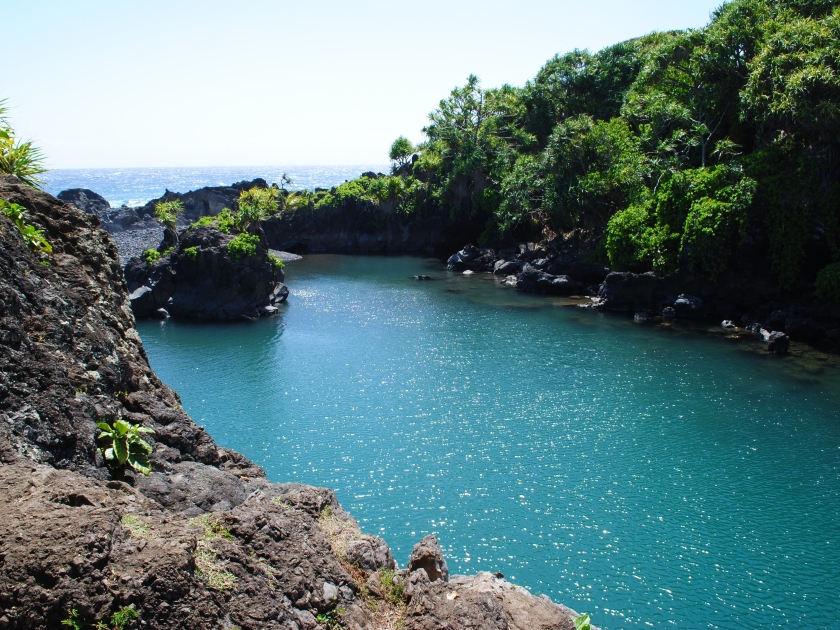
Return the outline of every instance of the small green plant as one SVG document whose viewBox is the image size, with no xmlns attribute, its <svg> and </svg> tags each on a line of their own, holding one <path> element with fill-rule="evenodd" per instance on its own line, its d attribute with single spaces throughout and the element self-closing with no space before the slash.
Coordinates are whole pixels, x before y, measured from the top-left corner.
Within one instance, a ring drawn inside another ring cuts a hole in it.
<svg viewBox="0 0 840 630">
<path fill-rule="evenodd" d="M 155 216 L 159 222 L 173 231 L 177 231 L 177 216 L 183 212 L 183 202 L 179 200 L 173 200 L 166 202 L 160 202 L 155 205 Z"/>
<path fill-rule="evenodd" d="M 196 221 L 191 224 L 191 227 L 196 228 L 196 227 L 211 226 L 215 225 L 217 218 L 214 216 L 207 215 L 201 217 Z"/>
<path fill-rule="evenodd" d="M 240 233 L 227 244 L 227 251 L 237 259 L 256 255 L 257 247 L 260 242 L 260 237 L 256 235 L 252 235 L 245 233 Z"/>
<path fill-rule="evenodd" d="M 79 620 L 79 614 L 77 609 L 69 609 L 67 612 L 68 618 L 61 621 L 61 624 L 64 625 L 69 626 L 75 630 L 82 630 L 82 626 Z"/>
<path fill-rule="evenodd" d="M 160 256 L 163 257 L 167 256 L 172 253 L 175 249 L 175 248 L 176 247 L 172 246 L 163 251 Z"/>
<path fill-rule="evenodd" d="M 110 445 L 100 447 L 106 463 L 114 479 L 123 478 L 126 464 L 134 470 L 148 476 L 152 469 L 149 457 L 153 449 L 140 435 L 146 433 L 155 433 L 152 429 L 132 424 L 121 419 L 117 419 L 111 424 L 104 422 L 97 422 L 97 427 L 102 431 L 96 439 L 110 441 Z"/>
<path fill-rule="evenodd" d="M 23 183 L 39 190 L 44 183 L 37 175 L 48 172 L 43 163 L 43 156 L 40 150 L 34 146 L 31 140 L 25 141 L 20 140 L 15 137 L 15 132 L 7 122 L 5 115 L 8 110 L 6 106 L 6 99 L 0 99 L 0 173 L 14 175 Z"/>
<path fill-rule="evenodd" d="M 575 630 L 591 630 L 590 621 L 590 616 L 586 613 L 575 618 L 574 622 Z"/>
<path fill-rule="evenodd" d="M 142 520 L 135 514 L 128 513 L 123 516 L 121 520 L 122 525 L 129 530 L 132 538 L 144 540 L 152 540 L 156 537 L 151 531 L 150 526 L 142 522 Z"/>
<path fill-rule="evenodd" d="M 383 594 L 385 600 L 392 604 L 397 605 L 404 603 L 405 597 L 404 585 L 402 581 L 396 578 L 395 571 L 386 568 L 380 570 L 380 581 Z"/>
<path fill-rule="evenodd" d="M 269 259 L 275 268 L 281 269 L 285 267 L 285 265 L 283 261 L 280 257 L 275 255 L 276 254 L 269 253 Z"/>
<path fill-rule="evenodd" d="M 198 247 L 195 246 L 184 249 L 184 255 L 191 260 L 196 261 L 198 254 Z"/>
<path fill-rule="evenodd" d="M 161 258 L 161 254 L 155 249 L 148 249 L 143 252 L 142 256 L 148 265 L 151 266 L 158 262 Z"/>
<path fill-rule="evenodd" d="M 0 209 L 7 218 L 13 222 L 20 232 L 23 238 L 24 242 L 31 251 L 39 253 L 52 253 L 52 247 L 48 241 L 44 238 L 42 231 L 37 229 L 33 226 L 24 222 L 24 214 L 25 208 L 19 205 L 0 199 Z"/>
<path fill-rule="evenodd" d="M 204 533 L 198 540 L 193 556 L 195 563 L 196 574 L 203 578 L 211 588 L 221 591 L 232 588 L 237 578 L 229 571 L 224 568 L 224 564 L 218 560 L 218 554 L 212 543 L 215 538 L 233 539 L 231 532 L 219 524 L 211 520 L 213 516 L 208 513 L 189 520 L 187 525 L 203 527 Z"/>
<path fill-rule="evenodd" d="M 124 606 L 111 615 L 109 623 L 102 621 L 97 622 L 91 626 L 97 630 L 124 630 L 130 621 L 139 619 L 139 614 L 133 606 Z M 69 626 L 75 630 L 82 630 L 82 624 L 79 618 L 79 614 L 77 609 L 71 609 L 67 611 L 69 617 L 61 621 L 61 624 Z"/>
<path fill-rule="evenodd" d="M 322 625 L 328 628 L 337 630 L 343 627 L 340 616 L 346 611 L 342 608 L 322 613 L 316 614 L 316 620 Z"/>
<path fill-rule="evenodd" d="M 237 222 L 234 213 L 228 208 L 223 208 L 216 219 L 217 225 L 219 230 L 224 233 L 230 233 L 231 229 L 235 226 Z"/>
</svg>

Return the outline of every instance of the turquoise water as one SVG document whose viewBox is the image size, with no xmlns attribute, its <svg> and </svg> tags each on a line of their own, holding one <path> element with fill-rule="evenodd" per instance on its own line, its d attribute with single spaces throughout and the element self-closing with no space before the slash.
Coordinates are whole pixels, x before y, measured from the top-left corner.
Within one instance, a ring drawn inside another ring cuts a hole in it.
<svg viewBox="0 0 840 630">
<path fill-rule="evenodd" d="M 261 177 L 270 183 L 279 182 L 282 174 L 287 173 L 293 181 L 291 189 L 313 189 L 317 187 L 329 188 L 359 176 L 365 171 L 388 172 L 389 166 L 376 165 L 216 167 L 185 167 L 66 169 L 51 170 L 43 176 L 46 192 L 55 195 L 64 190 L 74 188 L 87 188 L 103 196 L 114 208 L 124 204 L 132 207 L 141 206 L 151 200 L 162 196 L 167 189 L 176 192 L 186 192 L 207 186 L 225 186 L 237 182 Z"/>
<path fill-rule="evenodd" d="M 840 371 L 834 358 L 810 354 L 778 359 L 717 334 L 689 334 L 678 327 L 648 326 L 567 306 L 563 300 L 520 294 L 498 286 L 490 276 L 447 274 L 438 261 L 407 258 L 312 256 L 286 266 L 291 296 L 280 317 L 249 324 L 140 323 L 139 329 L 154 370 L 181 394 L 186 410 L 223 445 L 239 450 L 265 467 L 269 477 L 331 487 L 367 531 L 385 537 L 403 566 L 414 543 L 430 531 L 438 533 L 452 572 L 502 571 L 510 580 L 592 615 L 603 628 L 675 627 L 679 628 L 840 627 Z M 436 281 L 415 282 L 412 274 L 431 273 Z"/>
</svg>

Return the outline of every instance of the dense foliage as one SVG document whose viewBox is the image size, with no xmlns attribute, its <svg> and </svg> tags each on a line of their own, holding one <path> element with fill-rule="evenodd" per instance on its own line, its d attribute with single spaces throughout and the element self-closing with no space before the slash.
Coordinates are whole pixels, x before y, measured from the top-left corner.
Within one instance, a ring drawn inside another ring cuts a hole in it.
<svg viewBox="0 0 840 630">
<path fill-rule="evenodd" d="M 43 235 L 43 231 L 39 230 L 33 225 L 25 223 L 25 208 L 17 204 L 0 199 L 0 212 L 10 220 L 16 227 L 19 231 L 25 243 L 30 250 L 37 253 L 45 254 L 52 253 L 52 246 Z"/>
<path fill-rule="evenodd" d="M 409 165 L 409 142 L 395 142 L 390 156 L 400 167 L 392 177 L 362 178 L 341 185 L 312 204 L 317 208 L 353 202 L 370 204 L 388 212 L 443 211 L 453 218 L 487 219 L 485 238 L 553 237 L 578 229 L 604 238 L 602 250 L 616 269 L 671 271 L 685 267 L 714 277 L 739 265 L 738 256 L 758 259 L 786 289 L 813 280 L 818 270 L 840 259 L 840 193 L 838 174 L 840 131 L 840 6 L 834 0 L 734 0 L 721 6 L 703 29 L 650 34 L 594 53 L 576 50 L 553 58 L 523 87 L 484 89 L 474 75 L 438 104 L 424 130 L 426 141 L 416 148 L 420 158 Z"/>
</svg>

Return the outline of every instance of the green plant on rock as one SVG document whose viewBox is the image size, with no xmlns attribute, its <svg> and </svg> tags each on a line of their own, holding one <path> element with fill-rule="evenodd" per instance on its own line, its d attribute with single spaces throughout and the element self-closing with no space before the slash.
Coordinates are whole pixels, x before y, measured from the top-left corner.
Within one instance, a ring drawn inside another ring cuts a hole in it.
<svg viewBox="0 0 840 630">
<path fill-rule="evenodd" d="M 155 206 L 155 216 L 160 223 L 174 232 L 177 232 L 177 219 L 184 209 L 183 202 L 179 200 L 173 200 L 165 202 L 158 202 Z"/>
<path fill-rule="evenodd" d="M 233 212 L 228 208 L 223 208 L 216 219 L 216 224 L 219 230 L 224 233 L 230 233 L 231 228 L 236 225 L 236 218 Z"/>
<path fill-rule="evenodd" d="M 212 514 L 207 513 L 189 520 L 186 525 L 201 527 L 204 532 L 198 539 L 193 556 L 195 563 L 196 574 L 202 578 L 211 588 L 221 591 L 227 590 L 235 584 L 236 576 L 226 569 L 224 563 L 218 559 L 218 553 L 213 544 L 213 539 L 220 538 L 230 540 L 234 538 L 230 531 L 218 523 L 212 520 Z"/>
<path fill-rule="evenodd" d="M 257 223 L 277 211 L 280 194 L 280 190 L 274 187 L 260 188 L 255 187 L 249 190 L 243 190 L 240 194 L 238 201 L 238 210 L 235 216 L 237 229 L 245 232 L 252 223 Z"/>
<path fill-rule="evenodd" d="M 590 615 L 586 614 L 582 614 L 575 618 L 574 622 L 575 630 L 591 630 L 590 619 Z"/>
<path fill-rule="evenodd" d="M 281 269 L 285 267 L 283 260 L 278 256 L 269 252 L 269 259 L 276 269 Z"/>
<path fill-rule="evenodd" d="M 124 630 L 130 621 L 140 619 L 139 614 L 133 606 L 124 606 L 112 614 L 108 623 L 101 621 L 91 624 L 85 624 L 97 630 Z M 82 630 L 83 625 L 79 618 L 79 614 L 77 609 L 71 609 L 67 611 L 69 617 L 61 621 L 62 625 L 69 626 L 75 630 Z"/>
<path fill-rule="evenodd" d="M 252 235 L 245 233 L 240 233 L 227 244 L 227 251 L 233 256 L 238 259 L 255 255 L 260 241 L 260 237 L 256 235 Z"/>
<path fill-rule="evenodd" d="M 395 573 L 392 569 L 382 568 L 379 573 L 382 592 L 385 600 L 392 604 L 397 605 L 404 603 L 405 599 L 405 588 L 403 582 L 397 578 Z"/>
<path fill-rule="evenodd" d="M 338 630 L 344 627 L 341 620 L 341 616 L 346 610 L 342 608 L 322 613 L 316 614 L 316 619 L 321 625 L 334 630 Z"/>
<path fill-rule="evenodd" d="M 97 422 L 96 426 L 102 431 L 96 439 L 109 442 L 100 448 L 113 478 L 118 479 L 123 478 L 126 466 L 130 466 L 134 470 L 147 476 L 152 471 L 152 467 L 149 457 L 153 449 L 146 441 L 142 439 L 141 434 L 155 433 L 153 429 L 132 424 L 120 418 L 115 420 L 110 424 L 106 422 Z"/>
<path fill-rule="evenodd" d="M 394 169 L 395 171 L 405 165 L 410 161 L 414 151 L 414 146 L 408 139 L 403 136 L 399 136 L 391 145 L 389 153 L 389 158 L 394 164 Z"/>
<path fill-rule="evenodd" d="M 196 261 L 198 254 L 198 248 L 195 246 L 191 246 L 193 247 L 185 248 L 183 252 L 185 256 L 191 260 Z"/>
<path fill-rule="evenodd" d="M 37 229 L 32 225 L 25 223 L 23 214 L 26 209 L 20 205 L 0 199 L 0 209 L 7 218 L 13 222 L 21 234 L 24 242 L 31 251 L 38 253 L 52 253 L 52 247 L 48 241 L 44 238 L 42 231 Z"/>
<path fill-rule="evenodd" d="M 210 215 L 206 215 L 201 217 L 196 221 L 192 223 L 190 227 L 194 228 L 199 227 L 208 226 L 212 226 L 216 225 L 217 221 L 217 217 Z"/>
<path fill-rule="evenodd" d="M 155 249 L 148 249 L 143 252 L 142 256 L 146 262 L 149 266 L 153 265 L 159 261 L 162 255 Z"/>
</svg>

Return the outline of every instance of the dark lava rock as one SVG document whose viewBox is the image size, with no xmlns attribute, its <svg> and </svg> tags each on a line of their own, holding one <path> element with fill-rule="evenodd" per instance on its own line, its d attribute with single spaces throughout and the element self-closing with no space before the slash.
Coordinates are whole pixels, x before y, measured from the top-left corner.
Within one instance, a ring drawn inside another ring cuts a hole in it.
<svg viewBox="0 0 840 630">
<path fill-rule="evenodd" d="M 678 296 L 677 300 L 674 303 L 673 307 L 680 316 L 687 317 L 698 317 L 702 314 L 703 301 L 698 297 L 683 294 Z"/>
<path fill-rule="evenodd" d="M 768 331 L 761 328 L 760 333 L 767 346 L 767 350 L 776 354 L 785 354 L 789 351 L 790 341 L 789 337 L 782 332 L 774 331 Z"/>
<path fill-rule="evenodd" d="M 418 569 L 424 569 L 430 581 L 442 580 L 446 583 L 449 579 L 449 570 L 438 541 L 434 534 L 429 534 L 413 547 L 408 566 L 408 570 L 412 572 Z"/>
<path fill-rule="evenodd" d="M 663 320 L 670 321 L 674 320 L 676 317 L 676 312 L 673 307 L 667 306 L 662 311 L 662 316 Z"/>
<path fill-rule="evenodd" d="M 524 263 L 514 260 L 509 261 L 499 260 L 494 263 L 493 274 L 505 276 L 518 274 L 522 270 Z"/>
<path fill-rule="evenodd" d="M 611 272 L 599 287 L 598 300 L 598 308 L 603 310 L 614 311 L 634 312 L 647 309 L 654 310 L 657 299 L 661 292 L 663 283 L 662 279 L 652 272 L 641 274 L 636 274 L 629 272 Z"/>
<path fill-rule="evenodd" d="M 721 327 L 725 330 L 730 330 L 728 331 L 737 330 L 737 326 L 730 320 L 725 320 L 721 323 Z"/>
<path fill-rule="evenodd" d="M 286 300 L 288 293 L 282 268 L 276 267 L 269 258 L 267 248 L 262 236 L 254 256 L 237 257 L 228 251 L 227 245 L 234 237 L 211 226 L 187 229 L 181 234 L 178 248 L 164 256 L 154 265 L 149 265 L 140 257 L 132 259 L 126 266 L 125 273 L 131 295 L 131 302 L 136 318 L 154 317 L 157 309 L 163 308 L 173 317 L 228 320 L 251 319 L 277 312 L 276 305 Z"/>
<path fill-rule="evenodd" d="M 523 269 L 517 278 L 516 288 L 520 291 L 535 293 L 542 293 L 567 296 L 579 292 L 582 288 L 580 284 L 565 276 L 555 276 L 539 270 L 526 262 Z"/>
<path fill-rule="evenodd" d="M 97 216 L 103 224 L 108 220 L 108 212 L 111 208 L 110 203 L 102 196 L 88 189 L 79 188 L 65 190 L 59 193 L 56 197 L 60 200 L 73 205 L 84 212 Z"/>
<path fill-rule="evenodd" d="M 420 281 L 430 281 L 434 279 L 431 276 L 427 275 L 417 275 L 413 276 L 414 279 Z"/>
<path fill-rule="evenodd" d="M 383 568 L 394 570 L 398 568 L 390 550 L 383 539 L 373 536 L 365 535 L 345 545 L 343 556 L 347 562 L 364 570 L 373 571 Z"/>
<path fill-rule="evenodd" d="M 462 271 L 466 270 L 475 271 L 493 271 L 496 259 L 495 252 L 491 249 L 479 249 L 469 243 L 461 250 L 450 257 L 447 262 L 447 270 Z"/>
</svg>

